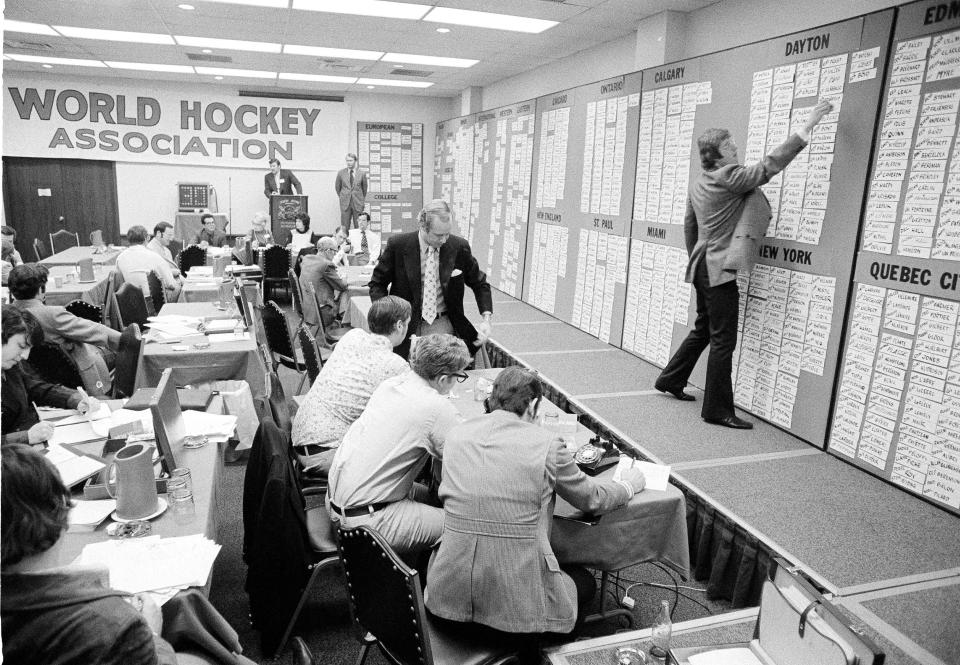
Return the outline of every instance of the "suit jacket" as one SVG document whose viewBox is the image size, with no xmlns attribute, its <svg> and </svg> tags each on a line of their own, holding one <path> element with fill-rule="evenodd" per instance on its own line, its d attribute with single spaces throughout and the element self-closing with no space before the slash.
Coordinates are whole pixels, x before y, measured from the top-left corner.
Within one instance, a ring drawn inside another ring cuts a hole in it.
<svg viewBox="0 0 960 665">
<path fill-rule="evenodd" d="M 760 161 L 749 166 L 734 164 L 725 165 L 713 170 L 702 172 L 690 187 L 684 224 L 685 240 L 689 258 L 686 281 L 692 282 L 699 260 L 706 260 L 710 286 L 717 286 L 736 279 L 738 268 L 752 266 L 752 262 L 743 261 L 744 249 L 754 248 L 766 231 L 770 217 L 768 203 L 764 212 L 763 202 L 752 193 L 785 168 L 807 143 L 796 134 L 792 134 L 788 139 Z M 740 236 L 729 267 L 727 261 L 734 235 Z"/>
<path fill-rule="evenodd" d="M 42 406 L 50 406 L 62 408 L 75 408 L 81 401 L 79 394 L 72 389 L 45 382 L 18 363 L 13 368 L 2 371 L 2 389 L 0 389 L 0 402 L 2 406 L 0 422 L 3 443 L 28 443 L 27 430 L 40 421 L 32 405 L 33 401 Z"/>
<path fill-rule="evenodd" d="M 339 170 L 335 182 L 335 190 L 339 197 L 341 211 L 352 209 L 360 213 L 364 208 L 366 195 L 368 190 L 368 173 L 356 167 L 353 187 L 350 183 L 350 170 L 346 168 Z"/>
<path fill-rule="evenodd" d="M 573 629 L 577 614 L 577 599 L 574 581 L 561 571 L 549 541 L 556 493 L 576 507 L 592 513 L 610 510 L 628 502 L 633 493 L 612 479 L 591 479 L 579 469 L 568 452 L 553 434 L 506 411 L 499 410 L 465 422 L 449 431 L 444 451 L 443 474 L 439 494 L 444 510 L 444 530 L 438 550 L 431 559 L 427 576 L 426 603 L 432 614 L 455 621 L 480 623 L 504 631 L 518 633 L 567 632 Z"/>
<path fill-rule="evenodd" d="M 278 187 L 277 180 L 272 172 L 268 172 L 264 177 L 264 194 L 269 199 L 272 194 L 277 193 L 283 195 L 293 195 L 296 188 L 296 194 L 302 194 L 302 188 L 301 184 L 295 175 L 289 170 L 285 169 L 281 169 L 279 175 L 281 182 Z"/>
<path fill-rule="evenodd" d="M 301 263 L 300 281 L 301 285 L 312 284 L 316 292 L 322 310 L 323 322 L 325 327 L 330 325 L 339 308 L 339 295 L 335 293 L 347 291 L 348 285 L 340 277 L 334 264 L 322 255 L 305 255 Z M 309 312 L 313 310 L 312 304 L 308 302 L 306 308 Z"/>
<path fill-rule="evenodd" d="M 477 331 L 464 314 L 463 306 L 464 286 L 469 286 L 474 292 L 480 313 L 493 311 L 491 289 L 466 240 L 457 236 L 450 236 L 439 250 L 439 279 L 448 315 L 456 334 L 468 344 L 468 348 L 476 344 Z M 395 351 L 406 358 L 409 347 L 409 337 L 415 330 L 422 316 L 422 280 L 418 231 L 394 235 L 389 238 L 369 283 L 371 300 L 376 300 L 389 294 L 401 297 L 410 302 L 413 309 L 408 339 Z M 451 276 L 455 269 L 461 272 L 455 277 Z"/>
<path fill-rule="evenodd" d="M 84 388 L 95 395 L 102 395 L 108 392 L 112 384 L 109 369 L 98 347 L 115 351 L 119 349 L 121 333 L 106 326 L 73 315 L 63 307 L 46 305 L 38 299 L 15 301 L 14 306 L 22 310 L 31 312 L 39 323 L 45 334 L 45 340 L 61 346 L 76 361 L 84 382 Z"/>
<path fill-rule="evenodd" d="M 195 237 L 192 244 L 197 244 L 198 246 L 201 242 L 206 241 L 210 247 L 222 247 L 225 245 L 229 244 L 226 234 L 225 234 L 218 230 L 215 230 L 211 233 L 204 228 L 202 228 Z"/>
</svg>

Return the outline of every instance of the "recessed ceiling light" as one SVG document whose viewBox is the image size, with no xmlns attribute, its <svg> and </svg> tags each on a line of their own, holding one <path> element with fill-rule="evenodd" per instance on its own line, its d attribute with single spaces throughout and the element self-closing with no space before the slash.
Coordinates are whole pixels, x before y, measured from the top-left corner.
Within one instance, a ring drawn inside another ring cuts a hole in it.
<svg viewBox="0 0 960 665">
<path fill-rule="evenodd" d="M 147 44 L 174 45 L 173 39 L 170 35 L 99 29 L 64 26 L 53 26 L 55 30 L 65 36 L 75 38 L 128 42 Z"/>
<path fill-rule="evenodd" d="M 187 36 L 176 35 L 175 38 L 177 43 L 184 46 L 217 48 L 229 50 L 236 50 L 271 53 L 281 53 L 281 45 L 278 43 L 271 43 L 237 40 Z"/>
<path fill-rule="evenodd" d="M 425 5 L 402 2 L 389 2 L 381 0 L 293 0 L 292 9 L 370 16 L 387 18 L 408 19 L 416 20 L 422 18 L 431 9 L 431 5 Z"/>
<path fill-rule="evenodd" d="M 287 73 L 281 72 L 278 79 L 285 80 L 292 80 L 318 82 L 341 83 L 348 84 L 352 84 L 356 82 L 356 77 L 345 77 L 325 75 L 306 74 L 294 73 Z"/>
<path fill-rule="evenodd" d="M 201 67 L 194 67 L 198 74 L 255 78 L 272 79 L 276 79 L 278 73 L 269 71 L 240 69 Z"/>
<path fill-rule="evenodd" d="M 54 66 L 53 65 L 45 63 L 41 65 L 42 67 L 43 68 L 50 69 Z"/>
<path fill-rule="evenodd" d="M 422 19 L 428 21 L 484 28 L 531 33 L 539 33 L 558 25 L 557 21 L 530 18 L 518 16 L 444 7 L 435 7 Z"/>
<path fill-rule="evenodd" d="M 122 62 L 118 61 L 105 61 L 110 68 L 146 71 L 194 74 L 194 70 L 192 66 L 150 63 Z"/>
<path fill-rule="evenodd" d="M 369 89 L 373 89 L 376 87 L 372 85 L 367 85 L 366 88 Z"/>
<path fill-rule="evenodd" d="M 478 60 L 432 56 L 410 54 L 398 53 L 387 53 L 383 59 L 387 61 L 414 64 L 440 66 L 464 68 L 471 67 L 479 62 Z"/>
<path fill-rule="evenodd" d="M 430 87 L 434 84 L 431 82 L 412 81 L 398 80 L 375 79 L 371 78 L 359 78 L 357 83 L 363 85 L 376 85 L 383 86 L 406 87 L 425 88 Z"/>
<path fill-rule="evenodd" d="M 288 7 L 288 0 L 205 0 L 209 2 L 215 2 L 229 4 L 249 5 L 274 8 L 285 9 Z"/>
<path fill-rule="evenodd" d="M 449 33 L 450 33 L 450 28 L 441 27 L 436 29 L 436 32 L 444 34 Z"/>
<path fill-rule="evenodd" d="M 223 78 L 225 77 L 217 75 L 219 76 L 214 76 L 215 80 L 223 80 Z"/>
<path fill-rule="evenodd" d="M 364 60 L 378 60 L 383 56 L 383 52 L 363 50 L 311 46 L 288 44 L 283 45 L 283 53 L 288 54 L 341 58 Z"/>
<path fill-rule="evenodd" d="M 7 54 L 10 59 L 15 61 L 37 63 L 47 63 L 57 65 L 84 66 L 106 68 L 105 64 L 98 60 L 77 59 L 15 54 Z"/>
<path fill-rule="evenodd" d="M 60 36 L 57 32 L 48 25 L 7 19 L 3 21 L 3 30 L 6 32 L 17 32 L 43 35 L 54 36 Z"/>
<path fill-rule="evenodd" d="M 206 54 L 210 54 L 213 52 L 212 49 L 204 48 L 206 49 L 202 49 L 202 53 Z"/>
<path fill-rule="evenodd" d="M 195 10 L 195 8 L 193 5 L 182 3 L 184 4 L 178 4 L 177 7 L 182 10 L 189 11 Z"/>
</svg>

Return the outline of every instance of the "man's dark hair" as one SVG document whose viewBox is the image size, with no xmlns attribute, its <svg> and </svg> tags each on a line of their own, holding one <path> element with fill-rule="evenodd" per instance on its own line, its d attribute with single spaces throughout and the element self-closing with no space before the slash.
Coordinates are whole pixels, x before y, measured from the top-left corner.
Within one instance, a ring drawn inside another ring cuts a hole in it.
<svg viewBox="0 0 960 665">
<path fill-rule="evenodd" d="M 701 161 L 701 165 L 704 170 L 711 170 L 715 169 L 719 160 L 723 157 L 719 149 L 721 144 L 726 140 L 730 138 L 730 133 L 728 129 L 709 128 L 699 137 L 697 142 Z"/>
<path fill-rule="evenodd" d="M 153 236 L 156 237 L 157 235 L 165 233 L 166 229 L 173 228 L 173 225 L 165 221 L 161 221 L 154 226 L 153 232 Z"/>
<path fill-rule="evenodd" d="M 275 164 L 279 167 L 281 163 L 279 159 L 274 157 L 269 160 L 269 165 L 271 165 Z"/>
<path fill-rule="evenodd" d="M 308 231 L 310 227 L 310 223 L 311 219 L 309 214 L 301 212 L 296 214 L 294 219 L 301 221 L 304 227 L 304 231 Z"/>
<path fill-rule="evenodd" d="M 34 298 L 44 289 L 48 279 L 47 269 L 34 263 L 27 263 L 13 267 L 9 274 L 8 285 L 11 295 L 17 300 L 25 300 Z"/>
<path fill-rule="evenodd" d="M 25 341 L 32 346 L 32 341 L 35 335 L 35 331 L 39 329 L 39 324 L 31 313 L 20 309 L 12 305 L 2 305 L 2 335 L 0 335 L 0 339 L 4 345 L 15 335 L 22 334 L 25 336 Z"/>
<path fill-rule="evenodd" d="M 201 224 L 205 224 L 208 219 L 214 221 L 215 223 L 215 218 L 213 214 L 209 213 L 204 213 L 201 217 Z"/>
<path fill-rule="evenodd" d="M 59 539 L 67 527 L 68 514 L 72 504 L 69 491 L 64 485 L 55 467 L 41 453 L 22 443 L 2 446 L 2 491 L 0 511 L 0 528 L 2 535 L 0 546 L 0 562 L 4 566 L 16 564 L 25 558 L 48 551 Z"/>
<path fill-rule="evenodd" d="M 0 226 L 0 235 L 7 236 L 11 237 L 15 242 L 17 234 L 16 230 L 12 227 L 7 225 L 2 225 L 4 226 Z"/>
<path fill-rule="evenodd" d="M 542 386 L 536 373 L 520 367 L 514 366 L 502 370 L 495 380 L 489 402 L 490 410 L 504 410 L 522 416 L 528 407 L 530 402 L 534 400 L 539 401 L 543 395 Z"/>
<path fill-rule="evenodd" d="M 369 213 L 365 211 L 361 211 L 357 216 L 358 220 L 365 217 L 368 223 L 371 221 L 371 217 Z"/>
<path fill-rule="evenodd" d="M 369 329 L 371 333 L 385 336 L 392 332 L 397 322 L 410 319 L 412 315 L 412 307 L 408 301 L 397 296 L 388 295 L 373 302 L 368 313 L 367 320 Z"/>
<path fill-rule="evenodd" d="M 146 228 L 141 225 L 134 225 L 128 229 L 126 236 L 130 245 L 139 245 L 145 243 L 149 237 Z"/>
</svg>

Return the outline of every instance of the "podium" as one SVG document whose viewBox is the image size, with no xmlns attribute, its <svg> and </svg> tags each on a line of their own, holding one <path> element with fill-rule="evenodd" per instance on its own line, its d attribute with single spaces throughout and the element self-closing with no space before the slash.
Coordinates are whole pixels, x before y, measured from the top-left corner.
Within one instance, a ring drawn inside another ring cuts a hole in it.
<svg viewBox="0 0 960 665">
<path fill-rule="evenodd" d="M 275 194 L 270 197 L 271 230 L 276 243 L 285 243 L 289 235 L 289 231 L 295 227 L 295 216 L 300 213 L 308 213 L 308 197 L 304 195 L 289 195 Z"/>
</svg>

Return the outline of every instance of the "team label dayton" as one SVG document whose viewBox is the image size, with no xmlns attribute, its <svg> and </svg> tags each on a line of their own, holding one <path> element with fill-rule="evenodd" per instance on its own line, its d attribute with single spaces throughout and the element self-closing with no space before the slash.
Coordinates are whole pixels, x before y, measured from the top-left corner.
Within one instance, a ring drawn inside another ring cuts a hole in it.
<svg viewBox="0 0 960 665">
<path fill-rule="evenodd" d="M 179 100 L 179 128 L 183 133 L 170 130 L 171 124 L 166 124 L 167 131 L 147 132 L 135 130 L 55 127 L 48 147 L 85 150 L 97 149 L 108 152 L 127 151 L 133 153 L 151 152 L 157 155 L 189 155 L 260 160 L 268 156 L 294 160 L 293 141 L 242 137 L 238 135 L 312 136 L 322 110 L 314 108 L 240 104 L 234 107 L 221 102 L 205 103 L 193 100 Z M 63 90 L 9 87 L 8 91 L 17 114 L 23 120 L 62 121 L 145 128 L 160 125 L 165 107 L 157 99 L 138 95 L 132 103 L 127 96 L 67 89 Z"/>
</svg>

